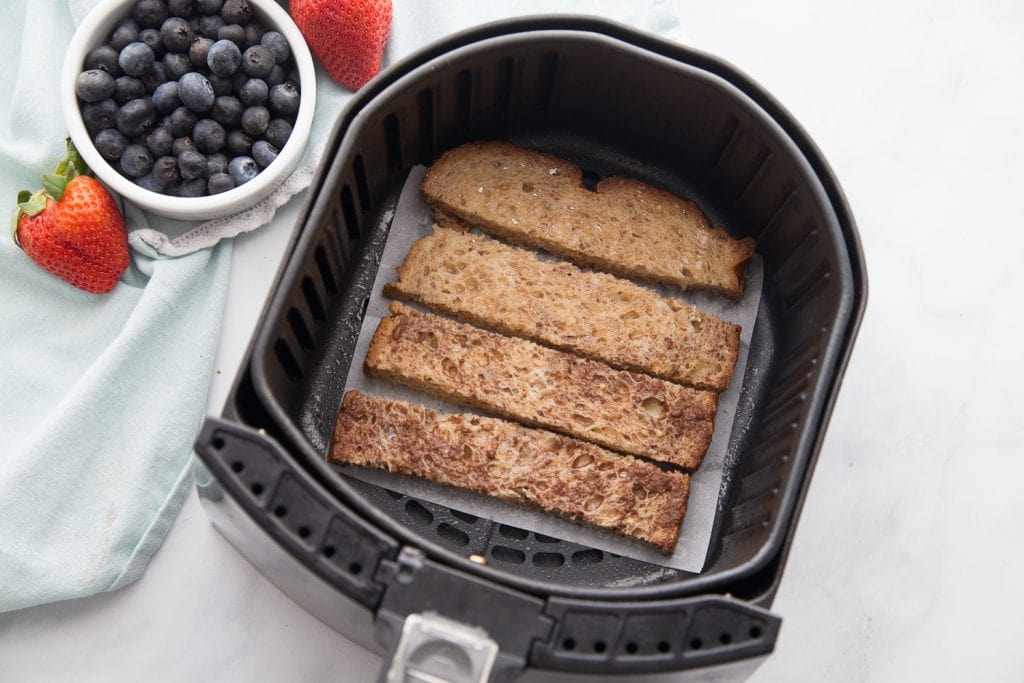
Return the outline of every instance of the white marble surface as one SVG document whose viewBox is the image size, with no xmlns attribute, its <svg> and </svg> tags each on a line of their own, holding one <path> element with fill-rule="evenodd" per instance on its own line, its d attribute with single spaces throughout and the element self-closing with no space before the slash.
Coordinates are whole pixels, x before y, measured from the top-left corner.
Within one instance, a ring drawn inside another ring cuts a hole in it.
<svg viewBox="0 0 1024 683">
<path fill-rule="evenodd" d="M 1024 589 L 1018 575 L 1024 559 L 1024 497 L 1019 493 L 1024 470 L 1024 402 L 1019 350 L 1024 238 L 1020 217 L 1024 108 L 1024 5 L 1017 3 L 784 2 L 678 3 L 691 42 L 736 64 L 773 93 L 807 128 L 835 169 L 854 209 L 868 261 L 871 292 L 867 316 L 835 411 L 773 610 L 785 617 L 776 651 L 749 679 L 753 681 L 1023 680 L 1024 650 L 1019 646 Z M 0 680 L 372 681 L 379 661 L 300 610 L 257 573 L 210 527 L 193 493 L 142 580 L 120 592 L 0 616 Z M 295 218 L 295 202 L 272 226 L 237 240 L 232 269 L 232 283 L 211 406 L 221 404 Z"/>
</svg>

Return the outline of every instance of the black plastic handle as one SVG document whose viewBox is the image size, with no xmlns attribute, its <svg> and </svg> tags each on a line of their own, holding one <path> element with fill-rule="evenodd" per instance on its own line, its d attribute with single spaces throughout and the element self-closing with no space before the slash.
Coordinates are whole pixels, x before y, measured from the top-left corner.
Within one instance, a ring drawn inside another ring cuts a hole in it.
<svg viewBox="0 0 1024 683">
<path fill-rule="evenodd" d="M 219 485 L 219 489 L 206 490 L 199 485 L 200 496 L 228 494 L 254 522 L 286 552 L 326 582 L 363 606 L 375 609 L 381 598 L 384 588 L 372 578 L 381 559 L 397 556 L 398 543 L 331 498 L 293 459 L 278 442 L 265 434 L 234 422 L 208 417 L 195 444 L 196 453 Z"/>
</svg>

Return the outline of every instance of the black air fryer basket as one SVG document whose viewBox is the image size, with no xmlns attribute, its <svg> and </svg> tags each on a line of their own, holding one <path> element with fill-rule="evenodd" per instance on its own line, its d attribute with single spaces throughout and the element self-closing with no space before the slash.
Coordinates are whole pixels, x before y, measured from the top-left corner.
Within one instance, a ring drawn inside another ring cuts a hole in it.
<svg viewBox="0 0 1024 683">
<path fill-rule="evenodd" d="M 636 673 L 690 669 L 755 657 L 771 652 L 781 620 L 767 611 L 779 583 L 800 509 L 865 304 L 865 273 L 855 226 L 839 186 L 814 144 L 774 99 L 733 68 L 707 55 L 594 19 L 548 17 L 500 22 L 453 36 L 390 68 L 357 95 L 337 126 L 296 237 L 257 328 L 222 417 L 208 419 L 197 443 L 199 489 L 212 522 L 256 567 L 313 614 L 360 643 L 391 653 L 384 670 L 433 672 L 453 680 L 505 679 L 528 669 L 569 672 Z M 590 182 L 612 174 L 634 177 L 696 200 L 714 222 L 737 236 L 754 236 L 764 263 L 764 286 L 705 569 L 697 574 L 663 568 L 477 517 L 348 478 L 324 461 L 361 322 L 400 189 L 410 169 L 465 141 L 501 138 L 577 162 Z"/>
</svg>

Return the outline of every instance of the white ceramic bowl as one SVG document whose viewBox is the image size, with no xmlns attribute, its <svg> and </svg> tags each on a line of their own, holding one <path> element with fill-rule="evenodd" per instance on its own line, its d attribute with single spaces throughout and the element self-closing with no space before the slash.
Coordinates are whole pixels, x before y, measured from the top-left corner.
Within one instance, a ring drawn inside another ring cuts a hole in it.
<svg viewBox="0 0 1024 683">
<path fill-rule="evenodd" d="M 252 206 L 276 189 L 294 168 L 308 142 L 316 100 L 314 65 L 311 54 L 299 30 L 285 10 L 273 0 L 248 0 L 255 20 L 263 26 L 280 32 L 288 41 L 300 77 L 300 104 L 291 136 L 274 161 L 251 181 L 221 194 L 196 198 L 173 197 L 141 188 L 112 167 L 96 150 L 84 125 L 74 87 L 75 79 L 82 69 L 85 57 L 91 49 L 105 43 L 115 25 L 122 19 L 130 15 L 136 0 L 102 0 L 87 16 L 73 36 L 63 64 L 61 92 L 63 114 L 71 139 L 96 176 L 112 190 L 142 209 L 171 218 L 190 220 L 203 220 L 232 214 Z"/>
</svg>

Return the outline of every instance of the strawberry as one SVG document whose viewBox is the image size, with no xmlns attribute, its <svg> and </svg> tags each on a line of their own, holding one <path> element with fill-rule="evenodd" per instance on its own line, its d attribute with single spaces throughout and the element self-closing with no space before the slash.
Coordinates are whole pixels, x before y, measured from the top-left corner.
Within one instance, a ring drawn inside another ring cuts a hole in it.
<svg viewBox="0 0 1024 683">
<path fill-rule="evenodd" d="M 124 220 L 112 196 L 100 183 L 89 175 L 90 171 L 68 139 L 68 155 L 60 163 L 54 173 L 43 175 L 43 189 L 31 194 L 27 191 L 20 192 L 12 221 L 12 237 L 30 258 L 44 269 L 78 288 L 97 294 L 109 292 L 116 284 L 129 263 L 129 254 Z"/>
<path fill-rule="evenodd" d="M 305 38 L 310 48 L 332 79 L 353 90 L 357 90 L 380 71 L 384 49 L 390 33 L 392 14 L 392 0 L 292 0 L 289 4 L 291 15 Z"/>
</svg>

